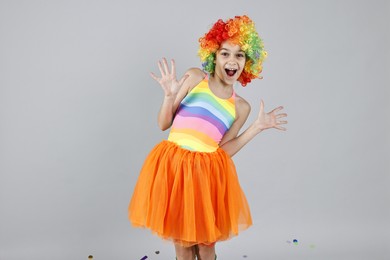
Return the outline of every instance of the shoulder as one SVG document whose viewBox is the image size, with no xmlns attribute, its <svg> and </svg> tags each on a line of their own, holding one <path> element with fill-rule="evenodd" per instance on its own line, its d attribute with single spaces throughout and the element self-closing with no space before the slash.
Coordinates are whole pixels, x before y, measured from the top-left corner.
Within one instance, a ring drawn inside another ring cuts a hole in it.
<svg viewBox="0 0 390 260">
<path fill-rule="evenodd" d="M 247 117 L 250 112 L 251 108 L 250 104 L 245 99 L 238 95 L 236 95 L 235 103 L 236 105 L 236 112 L 237 116 L 242 116 Z"/>
<path fill-rule="evenodd" d="M 206 73 L 200 69 L 198 68 L 189 68 L 185 73 L 185 75 L 188 75 L 188 77 L 185 82 L 186 87 L 189 92 L 193 87 L 194 87 L 206 77 Z"/>
<path fill-rule="evenodd" d="M 190 76 L 190 77 L 202 79 L 206 76 L 206 73 L 202 70 L 199 68 L 197 68 L 193 67 L 195 68 L 189 68 L 186 72 L 185 74 Z"/>
<path fill-rule="evenodd" d="M 189 76 L 188 77 L 184 82 L 179 91 L 176 97 L 174 105 L 174 110 L 175 112 L 180 103 L 187 94 L 197 85 L 203 80 L 206 75 L 207 74 L 200 69 L 198 68 L 189 68 L 184 74 Z"/>
</svg>

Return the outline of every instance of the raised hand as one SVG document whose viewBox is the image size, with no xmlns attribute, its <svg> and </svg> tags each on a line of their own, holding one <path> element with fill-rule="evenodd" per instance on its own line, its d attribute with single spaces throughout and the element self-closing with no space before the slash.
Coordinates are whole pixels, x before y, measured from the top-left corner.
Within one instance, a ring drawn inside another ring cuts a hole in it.
<svg viewBox="0 0 390 260">
<path fill-rule="evenodd" d="M 175 62 L 172 58 L 171 63 L 171 70 L 169 70 L 168 64 L 166 59 L 164 57 L 162 61 L 158 61 L 158 65 L 161 75 L 161 77 L 157 77 L 154 73 L 150 73 L 151 77 L 159 83 L 163 89 L 166 98 L 167 97 L 175 97 L 186 79 L 188 78 L 188 75 L 184 75 L 179 81 L 176 78 L 176 69 Z"/>
<path fill-rule="evenodd" d="M 260 107 L 260 109 L 258 117 L 255 122 L 255 124 L 260 131 L 271 128 L 275 128 L 276 129 L 285 131 L 287 129 L 284 127 L 280 125 L 288 124 L 287 123 L 287 121 L 280 119 L 284 119 L 288 115 L 285 113 L 277 113 L 284 108 L 281 106 L 278 107 L 267 113 L 264 112 L 264 104 L 263 100 L 261 100 Z"/>
</svg>

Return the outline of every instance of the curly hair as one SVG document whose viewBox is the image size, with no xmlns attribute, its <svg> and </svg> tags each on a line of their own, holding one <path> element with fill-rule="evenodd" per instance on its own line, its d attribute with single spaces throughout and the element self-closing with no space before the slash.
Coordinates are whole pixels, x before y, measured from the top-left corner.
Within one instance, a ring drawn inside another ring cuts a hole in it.
<svg viewBox="0 0 390 260">
<path fill-rule="evenodd" d="M 229 41 L 230 43 L 240 45 L 241 50 L 245 52 L 246 58 L 245 66 L 238 80 L 244 87 L 254 79 L 263 77 L 259 76 L 262 71 L 262 64 L 268 53 L 264 49 L 263 42 L 256 31 L 254 23 L 248 16 L 245 15 L 241 16 L 236 16 L 225 21 L 225 22 L 220 18 L 205 35 L 199 39 L 200 47 L 198 53 L 202 62 L 202 66 L 204 70 L 212 74 L 214 73 L 215 67 L 215 61 L 216 53 L 220 46 L 225 41 Z"/>
</svg>

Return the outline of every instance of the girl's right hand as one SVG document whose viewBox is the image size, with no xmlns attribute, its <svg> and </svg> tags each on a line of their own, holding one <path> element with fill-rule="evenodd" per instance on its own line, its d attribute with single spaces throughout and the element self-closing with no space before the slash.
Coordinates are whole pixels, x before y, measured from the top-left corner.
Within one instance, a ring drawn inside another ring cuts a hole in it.
<svg viewBox="0 0 390 260">
<path fill-rule="evenodd" d="M 162 61 L 158 61 L 158 65 L 161 75 L 161 77 L 157 77 L 154 73 L 150 73 L 151 77 L 159 83 L 163 89 L 166 98 L 175 98 L 179 90 L 183 84 L 184 82 L 188 77 L 188 75 L 184 75 L 179 81 L 176 78 L 176 71 L 175 62 L 172 58 L 171 63 L 171 72 L 168 67 L 167 61 L 164 57 Z"/>
</svg>

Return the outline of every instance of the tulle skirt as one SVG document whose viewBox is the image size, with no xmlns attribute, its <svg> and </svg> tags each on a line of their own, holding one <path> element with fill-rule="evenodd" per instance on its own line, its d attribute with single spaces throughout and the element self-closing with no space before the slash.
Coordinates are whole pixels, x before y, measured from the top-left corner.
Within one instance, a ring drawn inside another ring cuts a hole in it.
<svg viewBox="0 0 390 260">
<path fill-rule="evenodd" d="M 165 140 L 154 147 L 146 159 L 139 176 L 129 207 L 129 218 L 133 226 L 147 228 L 162 238 L 171 240 L 178 244 L 186 247 L 198 244 L 204 244 L 208 245 L 231 238 L 250 226 L 252 222 L 250 211 L 246 198 L 240 186 L 235 167 L 229 155 L 220 148 L 216 151 L 211 153 L 190 151 L 182 148 L 172 142 Z"/>
</svg>

